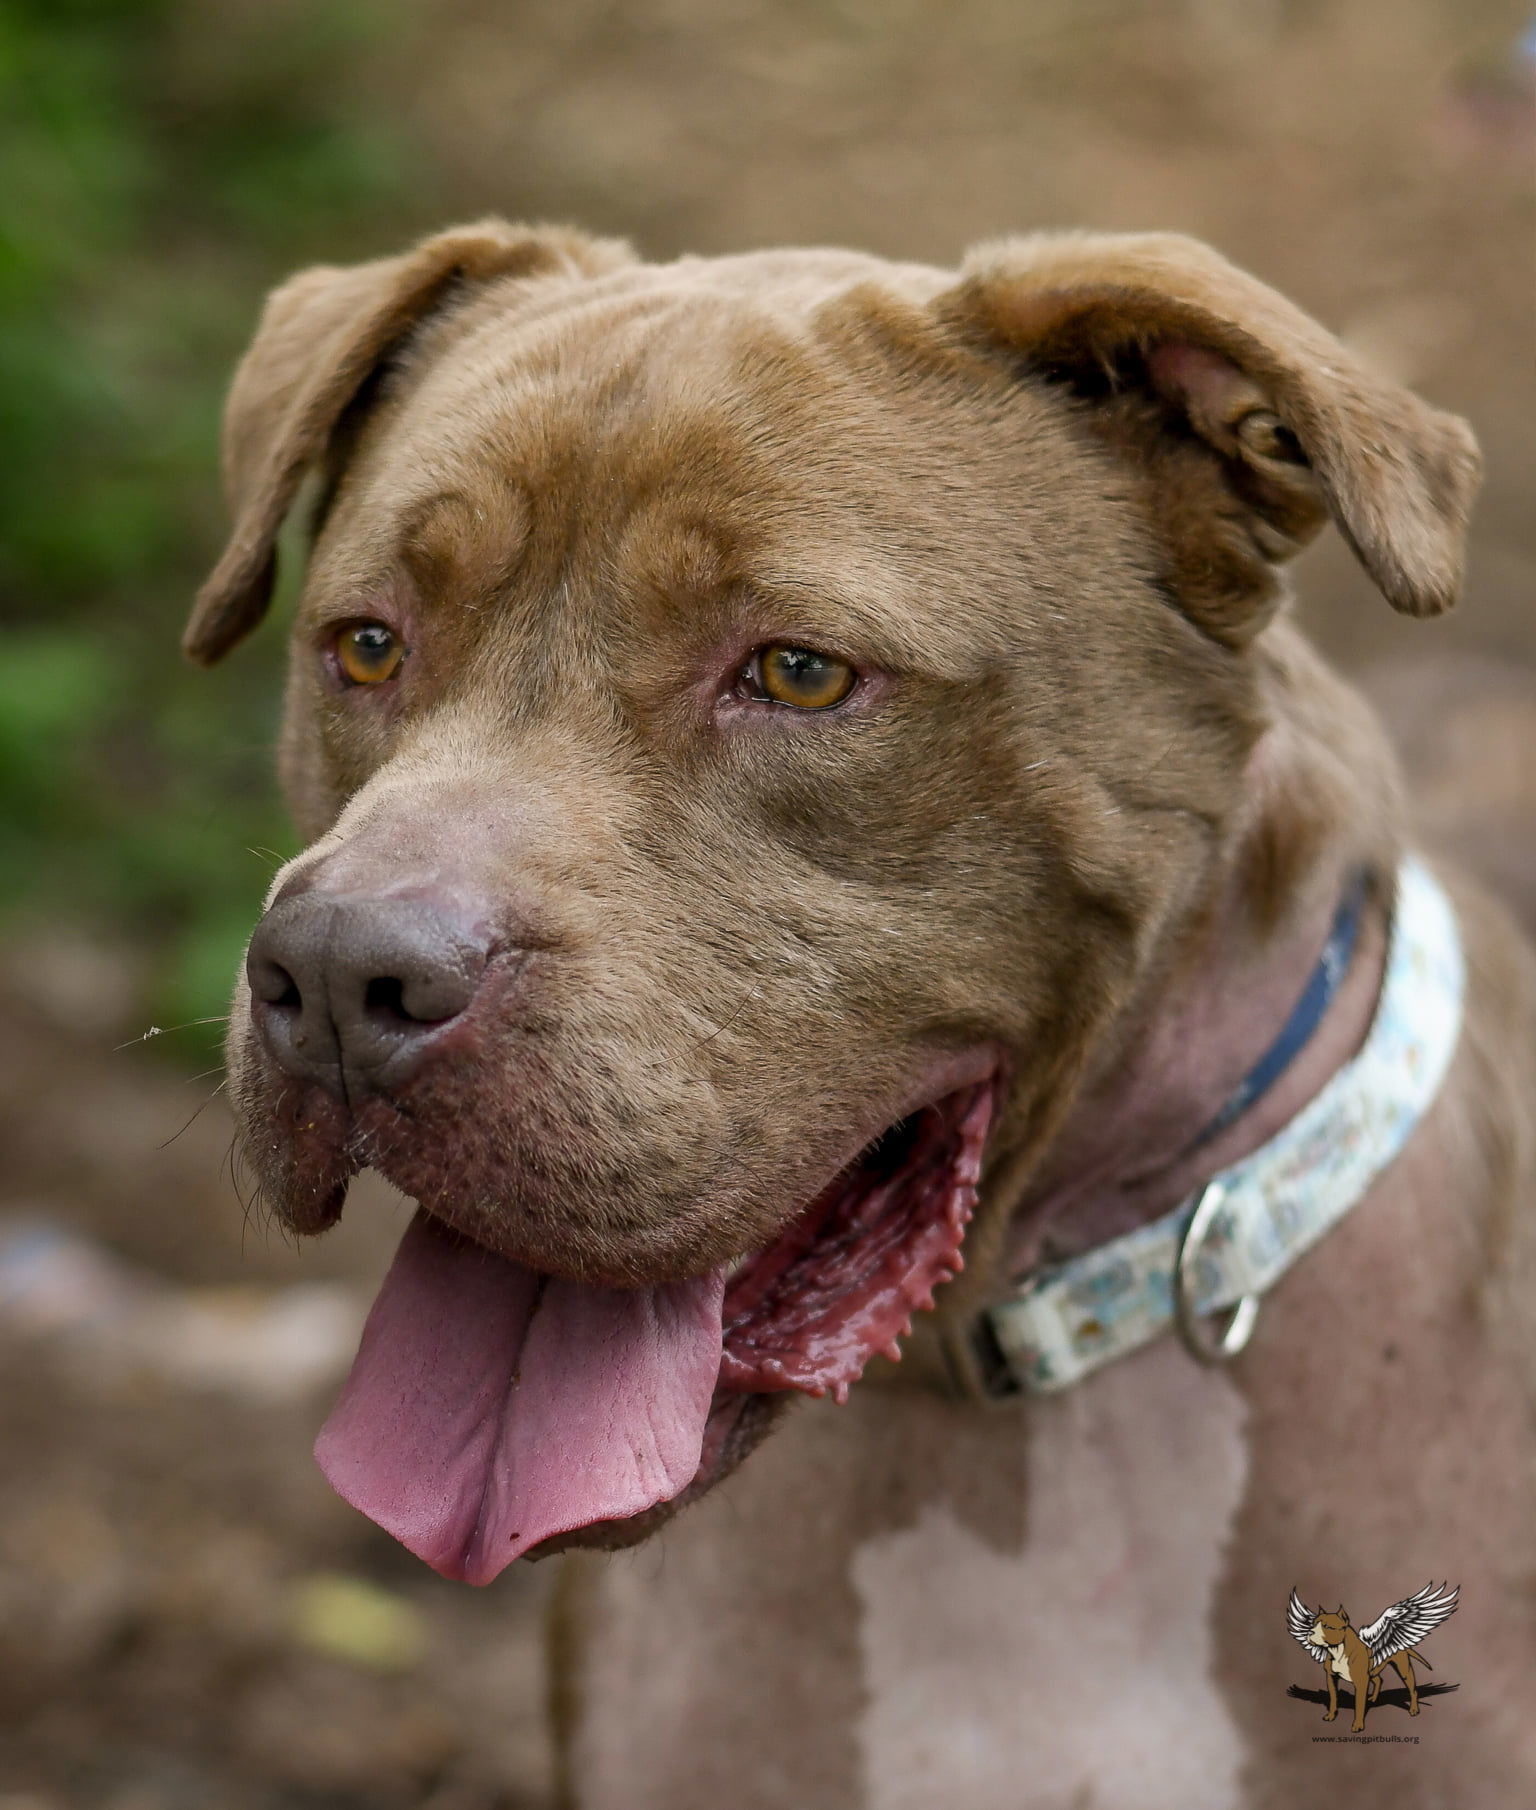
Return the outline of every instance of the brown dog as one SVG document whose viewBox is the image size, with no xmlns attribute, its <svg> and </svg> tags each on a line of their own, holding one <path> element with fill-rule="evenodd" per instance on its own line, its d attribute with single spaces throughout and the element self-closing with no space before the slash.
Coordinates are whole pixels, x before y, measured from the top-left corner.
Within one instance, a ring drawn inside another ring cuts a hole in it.
<svg viewBox="0 0 1536 1810">
<path fill-rule="evenodd" d="M 1287 1611 L 1293 1636 L 1323 1668 L 1328 1699 L 1323 1721 L 1332 1723 L 1338 1716 L 1338 1684 L 1341 1679 L 1350 1686 L 1353 1697 L 1352 1734 L 1363 1731 L 1368 1707 L 1375 1703 L 1381 1691 L 1383 1673 L 1394 1668 L 1408 1691 L 1407 1714 L 1416 1718 L 1420 1712 L 1414 1660 L 1434 1669 L 1412 1642 L 1425 1636 L 1454 1612 L 1459 1593 L 1430 1586 L 1413 1597 L 1393 1605 L 1372 1625 L 1357 1631 L 1342 1603 L 1335 1612 L 1308 1611 L 1293 1589 Z"/>
<path fill-rule="evenodd" d="M 282 772 L 310 848 L 279 876 L 235 1005 L 229 1059 L 245 1149 L 274 1213 L 304 1234 L 334 1222 L 354 1171 L 373 1164 L 422 1203 L 319 1453 L 338 1488 L 445 1573 L 486 1581 L 519 1553 L 655 1539 L 626 1556 L 567 1560 L 555 1649 L 568 1793 L 585 1807 L 1276 1807 L 1347 1787 L 1353 1804 L 1532 1801 L 1536 1752 L 1515 1686 L 1536 1664 L 1529 1604 L 1533 1335 L 1518 1300 L 1530 1277 L 1536 964 L 1497 909 L 1455 890 L 1470 978 L 1456 1063 L 1405 1155 L 1265 1300 L 1251 1350 L 1230 1369 L 1200 1368 L 1168 1337 L 1060 1394 L 988 1405 L 976 1314 L 1034 1266 L 1119 1239 L 1276 1134 L 1352 1055 L 1373 1018 L 1402 835 L 1392 764 L 1371 715 L 1286 623 L 1278 567 L 1332 516 L 1395 608 L 1431 616 L 1454 600 L 1477 459 L 1467 429 L 1372 375 L 1275 293 L 1183 238 L 1066 236 L 994 244 L 954 274 L 825 251 L 642 265 L 620 246 L 490 221 L 361 268 L 308 270 L 275 294 L 232 390 L 224 447 L 235 534 L 199 601 L 186 645 L 203 662 L 226 653 L 266 607 L 278 529 L 306 472 L 319 473 L 313 553 L 294 639 Z M 1406 1768 L 1307 1742 L 1262 1628 L 1320 1545 L 1361 1590 L 1439 1561 L 1485 1609 L 1478 1713 L 1458 1710 Z M 1306 1043 L 1249 1110 L 1201 1135 L 1291 1011 L 1349 889 L 1363 898 L 1353 960 Z M 716 1492 L 794 1395 L 819 1395 Z M 1366 1480 L 1360 1514 L 1337 1514 L 1339 1466 Z"/>
<path fill-rule="evenodd" d="M 1341 1677 L 1351 1686 L 1354 1706 L 1352 1732 L 1363 1731 L 1369 1694 L 1373 1682 L 1379 1685 L 1379 1679 L 1374 1679 L 1370 1653 L 1341 1606 L 1337 1613 L 1320 1615 L 1313 1629 L 1313 1641 L 1328 1654 L 1324 1666 L 1329 1699 L 1323 1720 L 1331 1722 L 1338 1717 L 1337 1683 Z"/>
</svg>

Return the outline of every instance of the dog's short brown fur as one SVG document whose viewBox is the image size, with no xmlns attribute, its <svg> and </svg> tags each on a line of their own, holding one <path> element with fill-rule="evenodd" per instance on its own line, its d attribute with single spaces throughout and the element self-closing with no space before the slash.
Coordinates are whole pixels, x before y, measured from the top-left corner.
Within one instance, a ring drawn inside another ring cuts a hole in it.
<svg viewBox="0 0 1536 1810">
<path fill-rule="evenodd" d="M 188 630 L 194 660 L 220 658 L 266 607 L 276 534 L 306 472 L 320 471 L 315 544 L 295 634 L 281 766 L 309 850 L 291 869 L 360 891 L 406 871 L 490 902 L 527 960 L 470 1050 L 356 1112 L 301 1098 L 268 1061 L 237 998 L 229 1055 L 246 1151 L 276 1212 L 299 1232 L 331 1223 L 358 1148 L 432 1210 L 538 1269 L 616 1283 L 686 1275 L 764 1244 L 831 1172 L 941 1083 L 1000 1064 L 1007 1080 L 963 1277 L 908 1343 L 909 1384 L 803 1410 L 723 1487 L 630 1557 L 570 1560 L 558 1641 L 569 1789 L 589 1807 L 1257 1806 L 1345 1788 L 1354 1804 L 1528 1801 L 1536 1764 L 1524 1715 L 1500 1696 L 1530 1670 L 1532 1336 L 1517 1307 L 1529 1274 L 1536 967 L 1498 910 L 1458 889 L 1471 969 L 1468 1021 L 1451 1079 L 1405 1158 L 1267 1300 L 1252 1349 L 1229 1375 L 1197 1371 L 1169 1340 L 1053 1400 L 1002 1413 L 939 1395 L 944 1339 L 1043 1243 L 1091 1244 L 1180 1197 L 1176 1132 L 1264 1046 L 1349 872 L 1371 875 L 1372 920 L 1356 983 L 1271 1109 L 1293 1112 L 1365 1030 L 1402 825 L 1392 763 L 1372 717 L 1288 624 L 1278 567 L 1332 517 L 1394 607 L 1428 617 L 1454 600 L 1478 459 L 1466 427 L 1373 376 L 1296 308 L 1191 240 L 1066 234 L 985 246 L 956 275 L 831 251 L 645 265 L 619 245 L 485 221 L 371 265 L 307 271 L 276 292 L 233 387 L 224 449 L 235 532 Z M 1289 1714 L 1277 1629 L 1286 1586 L 1326 1540 L 1331 1565 L 1384 1592 L 1404 1569 L 1455 1571 L 1487 1615 L 1479 1710 L 1457 1703 L 1409 1769 L 1312 1748 Z M 777 640 L 832 650 L 869 677 L 851 708 L 813 723 L 743 709 L 727 681 L 753 647 Z M 410 683 L 381 696 L 336 687 L 322 655 L 339 624 L 384 615 L 411 641 Z M 1370 1476 L 1369 1512 L 1340 1525 L 1323 1448 Z M 1152 1703 L 1144 1680 L 1181 1671 L 1193 1688 Z"/>
</svg>

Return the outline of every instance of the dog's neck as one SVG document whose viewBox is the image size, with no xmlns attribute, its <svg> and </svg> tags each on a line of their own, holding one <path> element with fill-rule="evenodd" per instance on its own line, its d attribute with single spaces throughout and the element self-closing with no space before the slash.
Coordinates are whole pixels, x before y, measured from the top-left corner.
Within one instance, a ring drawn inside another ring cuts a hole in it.
<svg viewBox="0 0 1536 1810">
<path fill-rule="evenodd" d="M 1209 1179 L 1274 1137 L 1359 1049 L 1369 1031 L 1381 984 L 1387 938 L 1384 875 L 1367 884 L 1350 965 L 1314 1028 L 1270 1086 L 1214 1136 L 1203 1136 L 1290 1018 L 1316 969 L 1345 895 L 1361 873 L 1359 855 L 1346 847 L 1313 867 L 1300 902 L 1267 934 L 1256 934 L 1244 862 L 1237 862 L 1219 889 L 1216 902 L 1151 996 L 1135 1012 L 1113 1060 L 1088 1083 L 1035 1173 L 1014 1215 L 1004 1263 L 1013 1277 L 1094 1248 L 1168 1213 Z"/>
</svg>

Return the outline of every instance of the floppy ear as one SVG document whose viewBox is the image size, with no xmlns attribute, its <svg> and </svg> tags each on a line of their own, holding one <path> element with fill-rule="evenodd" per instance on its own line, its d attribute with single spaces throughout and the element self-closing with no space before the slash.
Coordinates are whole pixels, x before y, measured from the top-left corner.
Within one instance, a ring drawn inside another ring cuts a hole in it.
<svg viewBox="0 0 1536 1810">
<path fill-rule="evenodd" d="M 1413 616 L 1437 615 L 1455 602 L 1461 578 L 1465 531 L 1481 463 L 1470 428 L 1366 370 L 1344 346 L 1289 302 L 1197 241 L 1174 235 L 1069 234 L 1002 241 L 976 250 L 938 309 L 950 328 L 1008 351 L 1023 367 L 1071 387 L 1084 401 L 1087 420 L 1141 471 L 1147 505 L 1170 551 L 1167 581 L 1183 606 L 1213 633 L 1239 643 L 1261 628 L 1279 591 L 1272 567 L 1301 549 L 1330 513 L 1374 581 L 1395 608 Z"/>
<path fill-rule="evenodd" d="M 234 524 L 224 555 L 198 595 L 183 642 L 184 652 L 200 665 L 214 663 L 257 625 L 268 605 L 274 575 L 276 538 L 302 478 L 324 456 L 343 413 L 388 354 L 437 307 L 466 288 L 506 276 L 595 275 L 631 260 L 626 246 L 559 229 L 527 229 L 492 219 L 433 236 L 403 255 L 348 267 L 319 266 L 300 272 L 271 294 L 251 345 L 235 373 L 225 412 L 222 452 L 226 495 Z"/>
</svg>

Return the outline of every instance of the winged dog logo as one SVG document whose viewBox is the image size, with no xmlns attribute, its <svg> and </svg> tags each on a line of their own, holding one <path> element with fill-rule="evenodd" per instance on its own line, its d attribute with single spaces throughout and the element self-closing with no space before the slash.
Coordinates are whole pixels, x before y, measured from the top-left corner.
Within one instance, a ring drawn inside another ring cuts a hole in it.
<svg viewBox="0 0 1536 1810">
<path fill-rule="evenodd" d="M 1293 1587 L 1287 1608 L 1289 1631 L 1310 1657 L 1325 1669 L 1328 1699 L 1324 1720 L 1331 1723 L 1338 1715 L 1338 1685 L 1341 1680 L 1352 1688 L 1353 1698 L 1352 1734 L 1362 1732 L 1368 1706 L 1378 1699 L 1385 1670 L 1395 1669 L 1407 1687 L 1409 1715 L 1420 1713 L 1414 1660 L 1433 1670 L 1416 1646 L 1456 1610 L 1460 1590 L 1429 1584 L 1415 1594 L 1389 1606 L 1370 1624 L 1356 1631 L 1342 1603 L 1336 1612 L 1309 1609 Z"/>
</svg>

